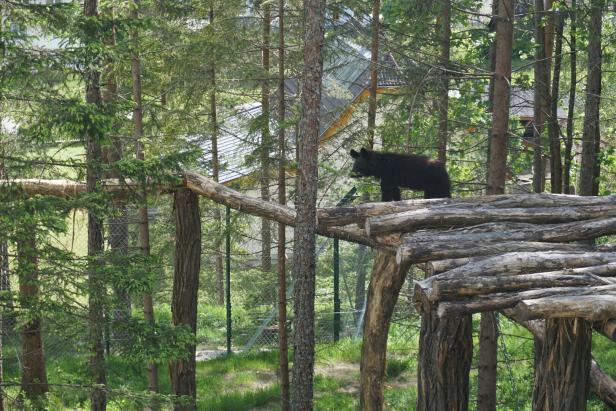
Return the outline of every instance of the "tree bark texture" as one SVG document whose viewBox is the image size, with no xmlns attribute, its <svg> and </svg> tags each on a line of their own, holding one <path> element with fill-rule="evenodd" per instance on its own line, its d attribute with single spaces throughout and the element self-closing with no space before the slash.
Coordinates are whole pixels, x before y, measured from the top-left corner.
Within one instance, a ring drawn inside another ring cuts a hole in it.
<svg viewBox="0 0 616 411">
<path fill-rule="evenodd" d="M 604 321 L 612 318 L 616 318 L 616 293 L 610 292 L 604 295 L 581 295 L 551 296 L 530 300 L 523 300 L 518 303 L 514 310 L 519 318 L 523 319 L 552 318 L 572 318 L 583 319 L 589 321 Z"/>
<path fill-rule="evenodd" d="M 196 331 L 197 309 L 197 293 L 199 285 L 199 278 L 201 255 L 201 227 L 198 195 L 187 189 L 178 189 L 175 194 L 174 199 L 176 230 L 176 244 L 174 258 L 174 271 L 171 309 L 172 313 L 172 322 L 174 326 L 183 325 L 189 327 L 194 335 Z M 185 357 L 171 362 L 169 366 L 172 389 L 172 393 L 177 396 L 185 396 L 184 401 L 174 403 L 174 411 L 196 410 L 196 376 L 195 345 L 191 344 L 186 347 Z"/>
<path fill-rule="evenodd" d="M 603 293 L 613 293 L 616 289 L 614 284 L 609 285 L 582 287 L 556 287 L 504 293 L 502 292 L 492 294 L 478 295 L 464 300 L 448 301 L 438 303 L 438 315 L 441 317 L 454 313 L 473 313 L 506 309 L 513 307 L 521 301 L 552 296 L 581 295 L 599 295 Z M 599 323 L 595 323 L 595 329 L 611 339 L 616 339 L 614 332 L 614 328 L 610 326 L 603 326 L 603 322 Z M 605 323 L 610 324 L 609 320 Z"/>
<path fill-rule="evenodd" d="M 261 198 L 268 202 L 270 198 L 270 150 L 272 144 L 270 134 L 270 88 L 269 84 L 270 56 L 270 41 L 271 13 L 270 2 L 263 2 L 262 7 L 263 18 L 262 47 L 262 65 L 264 80 L 263 78 L 261 89 L 261 145 L 260 149 L 261 171 Z M 272 244 L 270 220 L 263 218 L 261 221 L 261 270 L 268 273 L 272 270 L 271 253 Z"/>
<path fill-rule="evenodd" d="M 539 193 L 543 191 L 545 178 L 545 170 L 543 160 L 543 148 L 544 132 L 549 114 L 549 65 L 547 61 L 546 50 L 546 44 L 544 20 L 545 16 L 544 7 L 544 0 L 535 0 L 534 22 L 535 28 L 535 40 L 536 46 L 534 68 L 534 107 L 533 130 L 533 191 Z"/>
<path fill-rule="evenodd" d="M 541 358 L 538 364 L 542 372 L 536 374 L 533 395 L 533 410 L 549 411 L 553 410 L 574 411 L 585 410 L 589 386 L 589 373 L 591 366 L 591 346 L 592 328 L 589 322 L 578 319 L 548 319 L 545 323 L 545 335 L 541 351 Z"/>
<path fill-rule="evenodd" d="M 442 12 L 440 18 L 441 50 L 440 63 L 442 72 L 438 94 L 439 107 L 438 134 L 438 159 L 442 164 L 446 164 L 448 135 L 448 119 L 449 97 L 449 76 L 450 54 L 451 26 L 451 0 L 441 0 L 442 8 Z"/>
<path fill-rule="evenodd" d="M 567 253 L 549 252 L 531 252 L 509 253 L 484 259 L 459 267 L 421 281 L 426 284 L 438 280 L 458 278 L 469 276 L 494 276 L 502 274 L 512 275 L 539 272 L 547 270 L 561 270 L 567 268 L 589 267 L 611 263 L 616 260 L 616 253 L 610 252 L 594 252 Z"/>
<path fill-rule="evenodd" d="M 429 311 L 422 312 L 422 322 L 420 334 L 420 345 L 418 375 L 418 392 L 417 411 L 468 410 L 469 388 L 469 377 L 472 355 L 472 321 L 470 315 L 455 315 L 439 318 L 434 308 Z"/>
<path fill-rule="evenodd" d="M 495 222 L 511 222 L 544 224 L 561 223 L 599 218 L 616 217 L 616 205 L 602 205 L 600 206 L 583 206 L 540 208 L 506 208 L 502 209 L 490 207 L 455 208 L 449 207 L 423 209 L 379 216 L 371 217 L 366 220 L 365 227 L 367 235 L 372 236 L 386 234 L 394 232 L 405 232 L 428 227 L 449 227 L 474 225 Z"/>
<path fill-rule="evenodd" d="M 323 56 L 325 0 L 304 0 L 304 67 L 301 79 L 301 107 L 298 150 L 299 156 L 296 205 L 297 215 L 294 236 L 294 259 L 293 274 L 295 282 L 294 293 L 294 363 L 292 375 L 291 409 L 299 411 L 311 410 L 313 406 L 314 344 L 315 253 L 316 227 L 316 205 L 318 166 L 319 112 L 321 97 L 321 85 L 323 69 Z"/>
<path fill-rule="evenodd" d="M 591 358 L 590 371 L 590 376 L 589 381 L 592 392 L 596 394 L 610 409 L 616 409 L 616 382 L 609 375 L 605 374 L 594 360 Z M 530 331 L 536 339 L 543 341 L 545 337 L 545 332 L 544 321 L 525 321 L 519 318 L 510 310 L 505 310 L 505 314 L 511 319 L 524 327 Z"/>
<path fill-rule="evenodd" d="M 134 106 L 133 109 L 133 136 L 135 147 L 136 158 L 142 162 L 145 158 L 142 140 L 144 135 L 143 126 L 143 111 L 141 77 L 141 60 L 136 50 L 139 50 L 139 36 L 137 31 L 133 31 L 130 36 L 135 51 L 131 56 L 132 97 Z M 144 181 L 139 189 L 141 197 L 141 205 L 138 209 L 138 228 L 137 232 L 138 244 L 141 253 L 146 259 L 150 257 L 150 232 L 149 227 L 148 204 L 147 198 L 148 190 Z M 155 323 L 152 294 L 146 291 L 143 296 L 143 308 L 144 318 L 151 327 L 154 327 Z M 147 367 L 148 389 L 153 392 L 159 392 L 158 377 L 158 365 L 154 363 L 149 363 Z M 131 12 L 131 18 L 136 21 L 139 17 L 140 0 L 133 0 Z"/>
<path fill-rule="evenodd" d="M 601 82 L 602 76 L 601 72 L 602 62 L 601 35 L 602 19 L 604 0 L 591 0 L 590 5 L 589 40 L 588 45 L 588 71 L 586 87 L 586 96 L 584 122 L 582 141 L 582 153 L 579 194 L 585 196 L 598 194 L 599 155 L 598 144 L 600 140 L 600 132 L 599 115 L 601 91 Z"/>
<path fill-rule="evenodd" d="M 483 312 L 480 319 L 479 340 L 479 351 L 478 358 L 488 359 L 485 361 L 478 361 L 478 367 L 477 410 L 496 410 L 496 390 L 497 358 L 498 322 L 497 313 L 493 312 Z M 462 312 L 454 315 L 460 315 L 464 315 Z"/>
<path fill-rule="evenodd" d="M 408 247 L 415 247 L 412 253 L 417 253 L 422 249 L 439 248 L 449 243 L 457 241 L 461 243 L 466 242 L 484 243 L 508 241 L 527 241 L 566 242 L 584 240 L 607 235 L 616 234 L 616 218 L 607 218 L 605 219 L 597 219 L 568 223 L 539 225 L 522 223 L 489 223 L 467 228 L 450 230 L 444 233 L 431 231 L 407 234 L 402 237 L 401 248 Z"/>
<path fill-rule="evenodd" d="M 490 145 L 489 172 L 487 180 L 487 194 L 497 194 L 504 193 L 506 172 L 509 111 L 511 72 L 511 64 L 514 14 L 513 0 L 500 0 L 496 22 L 496 42 L 494 84 L 494 97 L 492 119 L 492 133 L 490 137 Z M 502 166 L 491 167 L 498 164 Z"/>
<path fill-rule="evenodd" d="M 279 367 L 280 373 L 279 381 L 281 393 L 281 411 L 290 411 L 290 389 L 288 355 L 287 311 L 286 280 L 286 226 L 279 222 L 278 229 L 277 264 L 278 284 L 278 319 Z M 278 5 L 279 52 L 278 69 L 278 170 L 278 202 L 286 206 L 286 174 L 285 170 L 286 160 L 286 152 L 285 129 L 284 124 L 286 115 L 285 108 L 285 10 L 285 0 L 279 0 Z"/>
<path fill-rule="evenodd" d="M 394 257 L 386 253 L 379 252 L 375 258 L 368 292 L 366 312 L 364 318 L 361 366 L 360 409 L 367 411 L 383 410 L 384 401 L 384 386 L 386 375 L 386 358 L 388 333 L 391 320 L 401 287 L 404 283 L 410 264 L 406 263 L 398 266 Z"/>
<path fill-rule="evenodd" d="M 472 277 L 460 278 L 442 281 L 436 280 L 431 283 L 431 289 L 424 290 L 420 287 L 421 283 L 417 283 L 417 291 L 424 297 L 431 301 L 449 300 L 461 297 L 468 297 L 499 292 L 518 291 L 540 288 L 603 285 L 609 283 L 608 279 L 604 279 L 591 272 L 587 274 L 576 275 L 572 273 L 568 274 L 567 269 L 560 272 L 524 274 L 511 276 L 507 275 L 502 275 L 491 277 Z M 615 274 L 614 267 L 611 267 L 611 275 Z"/>
<path fill-rule="evenodd" d="M 374 145 L 376 122 L 377 100 L 378 74 L 378 61 L 380 29 L 380 0 L 372 0 L 372 6 L 371 29 L 370 80 L 368 106 L 367 130 L 368 132 L 368 148 L 372 149 Z"/>
<path fill-rule="evenodd" d="M 88 293 L 88 302 L 89 312 L 88 316 L 90 361 L 90 370 L 93 383 L 97 385 L 90 393 L 91 411 L 102 411 L 106 409 L 106 368 L 103 345 L 103 337 L 105 320 L 104 315 L 105 309 L 104 302 L 106 290 L 100 268 L 104 263 L 102 257 L 104 247 L 103 238 L 103 225 L 102 220 L 93 209 L 88 209 Z M 85 137 L 86 151 L 86 191 L 91 194 L 98 191 L 97 184 L 101 178 L 101 163 L 102 159 L 101 140 L 102 136 L 90 131 Z M 86 103 L 101 108 L 100 72 L 94 67 L 85 73 L 86 91 Z M 84 16 L 92 18 L 98 18 L 98 0 L 84 0 Z M 94 43 L 100 41 L 100 36 L 95 25 L 89 25 L 86 41 Z"/>
<path fill-rule="evenodd" d="M 496 243 L 479 244 L 471 241 L 466 241 L 459 243 L 438 243 L 443 247 L 435 248 L 429 244 L 423 246 L 400 246 L 396 253 L 396 259 L 398 263 L 405 261 L 411 261 L 419 263 L 435 260 L 451 259 L 491 255 L 497 255 L 511 252 L 552 251 L 569 251 L 574 252 L 589 251 L 593 250 L 592 246 L 579 244 L 569 244 L 523 241 L 508 241 Z"/>
<path fill-rule="evenodd" d="M 562 62 L 562 53 L 564 22 L 564 18 L 561 11 L 553 11 L 555 23 L 555 31 L 556 41 L 554 51 L 554 69 L 552 79 L 550 106 L 550 115 L 548 125 L 548 129 L 550 152 L 551 193 L 562 193 L 562 167 L 560 137 L 560 128 L 558 114 L 558 108 L 560 88 L 560 78 Z"/>
<path fill-rule="evenodd" d="M 48 390 L 42 334 L 42 324 L 40 316 L 31 314 L 30 320 L 21 327 L 21 343 L 22 347 L 21 370 L 21 388 L 27 398 L 35 404 L 39 403 L 44 395 Z M 19 299 L 21 308 L 25 313 L 38 309 L 39 303 L 39 293 L 38 264 L 36 242 L 36 225 L 25 223 L 23 227 L 19 230 L 17 242 L 17 252 L 18 256 L 17 273 L 19 281 Z"/>
</svg>

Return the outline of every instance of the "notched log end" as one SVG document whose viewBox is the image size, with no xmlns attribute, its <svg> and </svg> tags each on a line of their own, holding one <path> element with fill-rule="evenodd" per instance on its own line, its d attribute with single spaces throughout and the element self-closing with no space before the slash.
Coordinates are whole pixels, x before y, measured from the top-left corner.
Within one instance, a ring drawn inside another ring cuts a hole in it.
<svg viewBox="0 0 616 411">
<path fill-rule="evenodd" d="M 421 281 L 415 281 L 414 286 L 413 300 L 413 304 L 417 312 L 421 313 L 425 313 L 430 311 L 432 304 L 429 298 L 427 291 L 425 287 L 425 280 Z"/>
</svg>

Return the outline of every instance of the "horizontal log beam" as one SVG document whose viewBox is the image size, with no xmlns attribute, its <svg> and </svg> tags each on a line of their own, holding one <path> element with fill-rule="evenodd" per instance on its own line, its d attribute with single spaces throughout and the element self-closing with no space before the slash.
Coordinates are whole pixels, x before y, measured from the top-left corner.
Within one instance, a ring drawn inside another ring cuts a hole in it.
<svg viewBox="0 0 616 411">
<path fill-rule="evenodd" d="M 295 226 L 296 211 L 291 207 L 249 196 L 227 187 L 197 173 L 188 171 L 185 175 L 185 186 L 198 194 L 218 203 L 248 214 L 269 219 L 290 226 Z M 363 229 L 355 225 L 324 227 L 318 227 L 317 232 L 322 235 L 366 245 L 374 248 L 393 253 L 400 240 L 398 235 L 386 235 L 373 238 L 369 238 Z"/>
<path fill-rule="evenodd" d="M 534 274 L 510 275 L 500 276 L 459 278 L 448 280 L 436 280 L 431 283 L 431 288 L 425 289 L 421 288 L 421 283 L 417 283 L 416 291 L 424 294 L 429 301 L 437 301 L 452 300 L 474 296 L 502 292 L 527 290 L 535 288 L 590 286 L 606 285 L 613 282 L 591 274 L 573 275 L 557 273 L 536 273 Z"/>
<path fill-rule="evenodd" d="M 429 209 L 428 208 L 368 218 L 365 225 L 367 234 L 373 236 L 393 232 L 407 232 L 428 227 L 456 227 L 481 224 L 491 222 L 514 222 L 543 224 L 560 223 L 601 218 L 616 217 L 616 204 L 600 205 L 541 208 L 508 208 L 500 209 L 492 207 L 479 207 L 471 208 L 453 207 Z"/>
<path fill-rule="evenodd" d="M 471 276 L 494 276 L 500 274 L 514 275 L 553 270 L 559 270 L 607 265 L 616 261 L 616 253 L 612 252 L 594 252 L 571 253 L 549 252 L 531 252 L 507 253 L 499 256 L 489 257 L 479 261 L 464 265 L 425 280 L 461 278 Z"/>
<path fill-rule="evenodd" d="M 62 198 L 72 198 L 86 193 L 87 192 L 85 183 L 64 179 L 13 179 L 0 182 L 0 190 L 5 190 L 11 187 L 16 187 L 28 196 L 33 196 L 38 195 Z M 116 196 L 125 196 L 129 194 L 130 190 L 134 190 L 137 186 L 134 182 L 128 181 L 121 182 L 116 179 L 106 179 L 101 181 L 102 190 L 106 193 Z"/>
<path fill-rule="evenodd" d="M 487 258 L 485 255 L 481 257 L 468 257 L 462 258 L 441 260 L 435 261 L 431 261 L 425 264 L 424 270 L 426 273 L 426 277 L 430 277 L 453 269 L 464 265 L 477 262 L 483 260 Z"/>
<path fill-rule="evenodd" d="M 355 207 L 341 207 L 320 209 L 317 214 L 319 224 L 327 226 L 332 225 L 363 224 L 366 218 L 427 208 L 467 207 L 468 208 L 489 206 L 495 208 L 563 207 L 579 205 L 610 205 L 616 203 L 616 196 L 586 197 L 557 194 L 541 193 L 543 194 L 513 194 L 472 197 L 440 199 L 417 199 L 393 202 L 369 203 L 361 204 Z"/>
<path fill-rule="evenodd" d="M 188 189 L 213 201 L 230 207 L 231 208 L 245 213 L 272 220 L 288 225 L 295 225 L 296 212 L 293 208 L 273 202 L 263 200 L 259 198 L 248 196 L 218 183 L 195 172 L 187 171 L 185 174 L 185 184 Z"/>
<path fill-rule="evenodd" d="M 452 242 L 473 242 L 478 243 L 508 241 L 569 242 L 596 238 L 602 236 L 616 234 L 616 218 L 599 219 L 580 221 L 570 223 L 539 225 L 523 223 L 489 223 L 462 229 L 447 231 L 436 231 L 413 233 L 403 235 L 402 247 L 417 248 L 429 248 L 437 249 Z"/>
<path fill-rule="evenodd" d="M 522 300 L 515 306 L 513 310 L 517 317 L 526 320 L 541 318 L 581 318 L 590 321 L 601 321 L 616 318 L 616 292 L 605 295 L 591 295 L 553 296 L 529 300 Z"/>
<path fill-rule="evenodd" d="M 503 254 L 513 252 L 539 252 L 543 251 L 564 252 L 573 252 L 592 251 L 592 246 L 579 244 L 570 244 L 535 242 L 526 242 L 520 241 L 489 243 L 481 243 L 470 241 L 453 241 L 444 243 L 438 243 L 438 248 L 428 243 L 423 243 L 417 246 L 411 246 L 406 243 L 397 248 L 396 257 L 397 263 L 400 264 L 405 261 L 411 261 L 414 263 L 420 263 L 430 261 Z"/>
<path fill-rule="evenodd" d="M 616 292 L 616 284 L 611 284 L 593 287 L 559 287 L 538 289 L 515 292 L 504 292 L 482 295 L 478 295 L 464 300 L 439 302 L 437 308 L 437 313 L 441 318 L 450 315 L 476 313 L 494 311 L 512 308 L 520 301 L 552 296 L 569 295 L 596 295 L 607 292 L 611 293 Z M 596 323 L 595 327 L 599 327 L 603 328 L 603 323 Z"/>
</svg>

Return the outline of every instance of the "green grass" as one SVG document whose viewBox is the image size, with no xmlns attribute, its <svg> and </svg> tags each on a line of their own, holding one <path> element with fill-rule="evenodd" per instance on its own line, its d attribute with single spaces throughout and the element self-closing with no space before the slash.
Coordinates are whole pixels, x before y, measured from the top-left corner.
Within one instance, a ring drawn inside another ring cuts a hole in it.
<svg viewBox="0 0 616 411">
<path fill-rule="evenodd" d="M 226 356 L 197 364 L 198 410 L 279 410 L 279 389 L 277 375 L 278 353 L 274 351 L 256 352 Z M 319 344 L 316 348 L 314 391 L 314 410 L 350 411 L 358 409 L 360 341 L 345 339 L 336 344 Z M 502 339 L 499 344 L 498 395 L 498 410 L 531 410 L 533 373 L 533 341 L 528 331 L 501 318 Z M 410 327 L 396 324 L 391 328 L 385 397 L 387 410 L 410 410 L 416 402 L 417 330 L 409 332 Z M 143 365 L 112 356 L 108 360 L 108 381 L 111 388 L 109 410 L 141 410 L 147 385 Z M 82 384 L 89 380 L 83 373 L 87 368 L 85 359 L 75 356 L 49 359 L 47 365 L 50 382 L 54 384 Z M 82 389 L 54 387 L 50 396 L 48 410 L 88 410 L 88 392 Z M 607 374 L 616 375 L 616 347 L 613 342 L 595 334 L 593 341 L 593 355 Z M 167 367 L 162 364 L 159 369 L 161 392 L 167 395 L 170 391 Z M 476 364 L 473 364 L 471 386 L 470 409 L 475 409 L 476 383 Z M 17 366 L 10 366 L 4 371 L 7 381 L 19 381 Z M 607 410 L 600 401 L 591 396 L 587 409 L 594 411 Z M 15 396 L 18 388 L 11 388 L 8 395 Z M 169 409 L 168 399 L 162 409 Z M 11 354 L 9 345 L 4 353 Z"/>
</svg>

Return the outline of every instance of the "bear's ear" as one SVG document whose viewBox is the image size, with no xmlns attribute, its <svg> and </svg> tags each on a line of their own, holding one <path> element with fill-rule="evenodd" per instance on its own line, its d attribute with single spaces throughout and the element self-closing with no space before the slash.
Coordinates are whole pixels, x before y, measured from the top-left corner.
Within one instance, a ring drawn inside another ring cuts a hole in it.
<svg viewBox="0 0 616 411">
<path fill-rule="evenodd" d="M 362 157 L 367 159 L 371 157 L 371 152 L 362 147 L 360 150 L 360 153 Z"/>
<path fill-rule="evenodd" d="M 358 152 L 353 149 L 351 149 L 350 154 L 352 158 L 357 158 L 361 155 Z"/>
</svg>

